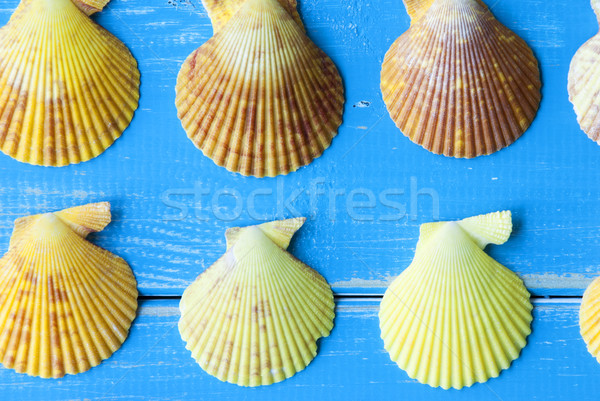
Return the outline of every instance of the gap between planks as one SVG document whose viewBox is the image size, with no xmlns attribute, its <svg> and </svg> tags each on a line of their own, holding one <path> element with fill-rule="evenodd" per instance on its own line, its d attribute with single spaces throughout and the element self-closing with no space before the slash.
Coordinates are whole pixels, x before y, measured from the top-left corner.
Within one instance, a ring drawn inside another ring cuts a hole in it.
<svg viewBox="0 0 600 401">
<path fill-rule="evenodd" d="M 568 304 L 581 303 L 582 296 L 544 296 L 532 295 L 530 299 L 535 304 L 544 304 L 549 303 Z M 384 295 L 372 294 L 346 294 L 340 295 L 334 294 L 334 298 L 336 302 L 343 301 L 367 301 L 380 302 Z M 168 300 L 172 300 L 177 301 L 181 300 L 182 296 L 167 296 L 169 295 L 161 296 L 162 295 L 150 296 L 142 295 L 138 297 L 139 301 Z"/>
</svg>

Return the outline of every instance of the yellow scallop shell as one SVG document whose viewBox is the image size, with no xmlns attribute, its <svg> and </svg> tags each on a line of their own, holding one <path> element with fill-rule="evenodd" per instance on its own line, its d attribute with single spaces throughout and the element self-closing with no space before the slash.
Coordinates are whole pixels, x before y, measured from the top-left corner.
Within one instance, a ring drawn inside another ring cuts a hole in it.
<svg viewBox="0 0 600 401">
<path fill-rule="evenodd" d="M 404 0 L 412 20 L 410 28 L 394 42 L 385 56 L 381 73 L 381 88 L 384 100 L 391 117 L 404 135 L 433 153 L 460 158 L 471 158 L 492 153 L 511 144 L 524 133 L 535 117 L 541 98 L 540 75 L 536 58 L 524 41 L 496 20 L 484 3 L 478 0 Z"/>
<path fill-rule="evenodd" d="M 80 0 L 77 5 L 70 0 L 22 0 L 8 23 L 0 32 L 0 151 L 20 161 L 34 165 L 61 166 L 82 162 L 98 156 L 118 138 L 129 124 L 138 105 L 139 93 L 139 72 L 135 60 L 125 45 L 114 36 L 91 20 L 86 14 L 102 8 L 106 1 Z"/>
<path fill-rule="evenodd" d="M 600 277 L 594 280 L 588 287 L 585 292 L 581 303 L 579 316 L 580 332 L 587 346 L 587 348 L 591 355 L 595 357 L 600 364 Z"/>
<path fill-rule="evenodd" d="M 291 219 L 242 228 L 232 228 L 227 231 L 227 250 L 223 256 L 203 273 L 185 290 L 180 304 L 181 316 L 179 323 L 179 331 L 193 357 L 206 372 L 220 380 L 244 386 L 267 385 L 281 381 L 304 369 L 316 355 L 318 338 L 328 336 L 333 326 L 334 310 L 333 294 L 327 282 L 318 273 L 289 254 L 286 249 L 292 236 L 302 225 L 305 219 Z"/>
<path fill-rule="evenodd" d="M 587 134 L 589 138 L 600 145 L 600 81 L 598 77 L 600 74 L 600 34 L 597 34 L 590 39 L 577 51 L 572 60 L 570 67 L 568 78 L 568 85 L 569 99 L 574 107 L 580 127 Z M 600 0 L 592 0 L 592 6 L 598 18 L 600 18 Z"/>
<path fill-rule="evenodd" d="M 89 233 L 100 231 L 110 222 L 110 207 L 108 203 L 99 203 L 18 219 L 15 223 L 15 227 L 8 251 L 0 261 L 0 362 L 6 367 L 28 375 L 46 378 L 57 378 L 86 371 L 112 355 L 123 344 L 136 313 L 137 299 L 136 281 L 130 268 L 124 260 L 88 242 L 85 238 Z"/>
<path fill-rule="evenodd" d="M 333 62 L 308 38 L 303 30 L 277 0 L 247 0 L 223 27 L 211 39 L 190 55 L 184 63 L 178 77 L 176 89 L 176 104 L 179 117 L 188 136 L 198 148 L 218 165 L 238 173 L 260 177 L 286 174 L 308 164 L 330 146 L 342 121 L 344 94 L 341 78 Z"/>
<path fill-rule="evenodd" d="M 511 271 L 488 256 L 483 250 L 488 243 L 501 244 L 507 240 L 512 229 L 511 214 L 507 211 L 474 217 L 457 222 L 428 223 L 421 226 L 421 233 L 413 261 L 409 267 L 399 275 L 385 292 L 379 313 L 381 336 L 392 360 L 412 378 L 434 387 L 459 389 L 498 376 L 501 370 L 507 369 L 526 344 L 526 338 L 531 333 L 532 306 L 529 300 L 530 295 L 520 279 Z"/>
</svg>

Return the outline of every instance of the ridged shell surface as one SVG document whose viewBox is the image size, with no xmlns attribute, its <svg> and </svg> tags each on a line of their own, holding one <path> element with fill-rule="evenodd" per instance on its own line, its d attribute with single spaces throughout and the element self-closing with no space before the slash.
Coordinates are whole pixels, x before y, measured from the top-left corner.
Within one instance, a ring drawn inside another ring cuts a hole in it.
<svg viewBox="0 0 600 401">
<path fill-rule="evenodd" d="M 415 21 L 424 15 L 427 10 L 435 0 L 402 0 L 407 10 L 407 12 L 411 18 L 411 21 Z"/>
<path fill-rule="evenodd" d="M 267 385 L 281 381 L 304 369 L 316 355 L 318 338 L 328 336 L 333 326 L 334 310 L 333 293 L 323 277 L 288 253 L 285 249 L 293 233 L 291 228 L 301 226 L 304 219 L 292 219 L 263 225 L 231 229 L 227 231 L 228 248 L 225 254 L 202 274 L 185 290 L 180 304 L 181 316 L 179 327 L 181 335 L 193 357 L 206 372 L 220 380 L 244 386 Z"/>
<path fill-rule="evenodd" d="M 139 91 L 139 74 L 136 61 L 123 43 L 93 21 L 70 0 L 23 0 L 7 24 L 0 31 L 0 151 L 20 161 L 34 165 L 61 166 L 82 162 L 98 156 L 118 138 L 129 124 L 138 105 Z"/>
<path fill-rule="evenodd" d="M 247 0 L 226 25 L 207 42 L 189 56 L 182 66 L 177 82 L 176 104 L 179 117 L 188 136 L 198 148 L 218 165 L 238 173 L 260 177 L 286 174 L 308 164 L 330 146 L 342 121 L 344 94 L 341 78 L 333 62 L 309 38 L 277 0 Z"/>
<path fill-rule="evenodd" d="M 580 332 L 587 346 L 587 348 L 591 355 L 595 357 L 600 364 L 600 278 L 596 278 L 588 287 L 585 292 L 581 304 L 579 316 Z"/>
<path fill-rule="evenodd" d="M 72 0 L 78 7 L 88 15 L 95 14 L 93 13 L 100 12 L 107 5 L 110 0 Z"/>
<path fill-rule="evenodd" d="M 514 33 L 497 21 L 485 5 L 478 0 L 442 0 L 422 1 L 406 0 L 406 4 L 412 19 L 411 27 L 394 42 L 385 57 L 381 74 L 381 88 L 384 100 L 391 117 L 404 135 L 433 153 L 460 158 L 471 158 L 492 153 L 511 144 L 524 133 L 535 117 L 541 98 L 541 84 L 537 61 L 528 45 Z"/>
<path fill-rule="evenodd" d="M 482 249 L 489 243 L 502 243 L 507 240 L 506 228 L 511 226 L 510 212 L 501 212 L 455 222 L 428 223 L 423 225 L 413 262 L 388 288 L 383 298 L 379 315 L 382 338 L 392 360 L 412 378 L 434 387 L 458 389 L 496 377 L 518 357 L 531 331 L 532 306 L 529 300 L 530 295 L 520 279 L 511 271 L 488 256 Z"/>
<path fill-rule="evenodd" d="M 0 261 L 0 362 L 6 367 L 28 375 L 46 378 L 59 378 L 67 374 L 77 374 L 88 370 L 113 354 L 125 340 L 137 310 L 137 296 L 136 281 L 130 268 L 124 260 L 84 239 L 88 233 L 101 230 L 110 220 L 110 208 L 106 202 L 73 208 L 60 212 L 31 216 L 17 220 L 9 250 Z"/>
<path fill-rule="evenodd" d="M 203 5 L 207 11 L 212 23 L 214 33 L 218 32 L 231 18 L 241 7 L 247 0 L 202 0 Z M 303 27 L 302 22 L 297 10 L 297 0 L 278 0 L 288 13 L 296 22 L 302 29 Z"/>
<path fill-rule="evenodd" d="M 600 34 L 597 34 L 585 43 L 576 53 L 571 62 L 568 78 L 568 85 L 569 99 L 573 105 L 581 129 L 595 142 L 600 145 Z M 598 18 L 600 18 L 600 1 L 596 0 L 592 0 L 592 6 Z"/>
</svg>

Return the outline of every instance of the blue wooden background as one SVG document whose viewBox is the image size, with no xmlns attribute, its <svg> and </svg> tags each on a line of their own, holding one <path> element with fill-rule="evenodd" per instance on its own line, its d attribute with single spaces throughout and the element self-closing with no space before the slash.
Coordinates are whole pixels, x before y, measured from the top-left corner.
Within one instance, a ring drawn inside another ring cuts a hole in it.
<svg viewBox="0 0 600 401">
<path fill-rule="evenodd" d="M 300 13 L 311 38 L 332 57 L 343 77 L 347 96 L 344 122 L 330 149 L 312 164 L 285 177 L 269 179 L 246 178 L 217 167 L 189 142 L 176 116 L 174 84 L 179 67 L 188 54 L 211 37 L 212 28 L 200 0 L 114 0 L 95 19 L 127 44 L 139 62 L 142 78 L 140 106 L 129 129 L 101 157 L 83 164 L 59 169 L 27 166 L 0 154 L 0 248 L 6 250 L 15 217 L 106 199 L 113 204 L 114 221 L 105 231 L 91 237 L 93 241 L 128 260 L 136 275 L 143 301 L 129 339 L 110 360 L 84 374 L 54 381 L 31 378 L 0 368 L 1 399 L 71 400 L 76 399 L 237 399 L 242 397 L 268 399 L 322 397 L 341 399 L 401 398 L 497 400 L 546 399 L 598 400 L 600 367 L 588 353 L 578 333 L 577 316 L 580 296 L 591 279 L 600 274 L 600 148 L 580 131 L 566 91 L 569 63 L 577 48 L 599 30 L 588 0 L 485 0 L 497 18 L 527 41 L 540 61 L 544 93 L 539 113 L 531 128 L 513 145 L 493 155 L 472 160 L 451 159 L 429 153 L 402 136 L 389 117 L 379 93 L 379 67 L 390 44 L 409 27 L 409 20 L 401 0 L 299 0 Z M 508 243 L 488 250 L 495 258 L 519 274 L 535 296 L 553 298 L 536 300 L 532 336 L 520 359 L 500 377 L 458 392 L 435 390 L 411 380 L 389 360 L 378 334 L 377 306 L 389 282 L 411 262 L 421 222 L 452 219 L 504 209 L 512 209 L 516 228 Z M 186 286 L 225 251 L 224 229 L 302 214 L 309 218 L 290 248 L 297 256 L 325 276 L 338 296 L 337 324 L 331 336 L 320 342 L 320 353 L 307 369 L 291 379 L 267 388 L 245 389 L 216 381 L 194 364 L 176 329 L 178 298 Z M 0 24 L 6 23 L 18 0 L 0 0 Z"/>
</svg>

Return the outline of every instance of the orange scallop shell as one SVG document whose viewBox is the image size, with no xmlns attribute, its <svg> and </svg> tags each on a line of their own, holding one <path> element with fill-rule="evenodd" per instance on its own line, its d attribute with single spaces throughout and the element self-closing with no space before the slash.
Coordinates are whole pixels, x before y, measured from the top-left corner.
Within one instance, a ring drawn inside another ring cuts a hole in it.
<svg viewBox="0 0 600 401">
<path fill-rule="evenodd" d="M 309 39 L 283 6 L 276 0 L 248 0 L 224 26 L 211 39 L 190 55 L 184 63 L 178 77 L 176 89 L 176 103 L 178 115 L 187 134 L 194 144 L 217 164 L 231 171 L 258 177 L 286 174 L 310 163 L 329 147 L 342 121 L 344 91 L 341 78 L 332 60 Z"/>
<path fill-rule="evenodd" d="M 381 89 L 388 111 L 400 130 L 414 142 L 434 153 L 453 157 L 468 158 L 489 154 L 509 145 L 522 135 L 534 119 L 541 99 L 541 86 L 538 65 L 532 51 L 523 40 L 496 20 L 484 4 L 478 0 L 405 0 L 412 22 L 409 30 L 397 39 L 386 54 L 381 73 Z"/>
</svg>

